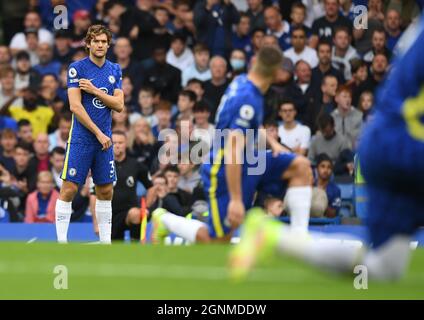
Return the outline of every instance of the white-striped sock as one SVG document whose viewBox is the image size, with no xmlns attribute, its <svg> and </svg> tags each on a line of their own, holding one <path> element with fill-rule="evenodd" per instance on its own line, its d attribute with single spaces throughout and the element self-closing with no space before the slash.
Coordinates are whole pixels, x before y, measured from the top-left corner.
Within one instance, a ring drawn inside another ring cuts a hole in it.
<svg viewBox="0 0 424 320">
<path fill-rule="evenodd" d="M 111 200 L 98 200 L 97 198 L 95 206 L 95 211 L 98 223 L 99 231 L 100 243 L 111 244 L 111 229 L 112 209 Z"/>
<path fill-rule="evenodd" d="M 67 243 L 67 234 L 71 216 L 72 212 L 72 202 L 66 202 L 58 199 L 56 202 L 55 211 L 56 215 L 55 213 L 56 229 L 57 239 L 59 243 Z"/>
</svg>

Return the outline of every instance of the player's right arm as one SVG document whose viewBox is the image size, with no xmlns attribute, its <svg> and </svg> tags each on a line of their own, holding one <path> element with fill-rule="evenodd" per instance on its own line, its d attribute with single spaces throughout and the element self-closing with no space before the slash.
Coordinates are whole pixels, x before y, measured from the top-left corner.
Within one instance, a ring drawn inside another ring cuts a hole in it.
<svg viewBox="0 0 424 320">
<path fill-rule="evenodd" d="M 94 134 L 102 146 L 102 149 L 105 150 L 112 146 L 111 139 L 103 133 L 91 119 L 88 114 L 81 102 L 82 100 L 81 89 L 77 88 L 68 88 L 68 94 L 71 112 L 77 117 L 78 121 Z"/>
</svg>

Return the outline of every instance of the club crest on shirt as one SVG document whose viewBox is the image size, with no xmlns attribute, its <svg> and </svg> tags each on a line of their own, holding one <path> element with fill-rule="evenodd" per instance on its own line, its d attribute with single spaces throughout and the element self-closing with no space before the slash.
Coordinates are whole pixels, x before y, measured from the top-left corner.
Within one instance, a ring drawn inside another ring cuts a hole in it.
<svg viewBox="0 0 424 320">
<path fill-rule="evenodd" d="M 70 168 L 69 170 L 69 174 L 72 178 L 73 177 L 76 175 L 76 169 L 74 168 Z"/>
<path fill-rule="evenodd" d="M 68 74 L 70 75 L 68 76 L 72 78 L 75 77 L 77 74 L 77 72 L 75 68 L 73 67 L 71 69 L 70 67 Z"/>
<path fill-rule="evenodd" d="M 116 81 L 114 76 L 112 75 L 111 74 L 108 78 L 109 82 L 112 84 L 116 83 L 114 82 Z"/>
</svg>

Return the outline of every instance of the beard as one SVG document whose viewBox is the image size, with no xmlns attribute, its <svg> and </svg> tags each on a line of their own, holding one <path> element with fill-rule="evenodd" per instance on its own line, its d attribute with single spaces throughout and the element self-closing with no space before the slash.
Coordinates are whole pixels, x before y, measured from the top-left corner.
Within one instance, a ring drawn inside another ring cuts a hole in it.
<svg viewBox="0 0 424 320">
<path fill-rule="evenodd" d="M 106 51 L 103 52 L 105 53 L 101 53 L 96 51 L 91 51 L 91 53 L 95 58 L 100 59 L 104 58 L 106 55 Z"/>
</svg>

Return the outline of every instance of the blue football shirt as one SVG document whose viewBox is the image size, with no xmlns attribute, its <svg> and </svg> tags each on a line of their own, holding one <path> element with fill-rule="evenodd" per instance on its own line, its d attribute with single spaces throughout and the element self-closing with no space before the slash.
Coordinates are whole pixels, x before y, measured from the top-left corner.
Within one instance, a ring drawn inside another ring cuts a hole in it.
<svg viewBox="0 0 424 320">
<path fill-rule="evenodd" d="M 104 64 L 100 67 L 98 66 L 87 57 L 70 65 L 68 71 L 68 88 L 79 88 L 79 79 L 87 79 L 92 81 L 93 85 L 110 95 L 113 96 L 115 89 L 122 89 L 122 72 L 119 64 L 113 63 L 106 59 Z M 102 101 L 93 95 L 81 90 L 82 100 L 82 104 L 93 122 L 97 125 L 102 132 L 109 137 L 111 137 L 111 126 L 112 124 L 111 109 L 105 106 Z M 79 122 L 77 118 L 73 117 L 71 130 L 70 134 L 69 143 L 74 143 L 95 144 L 99 143 L 95 135 Z"/>
</svg>

